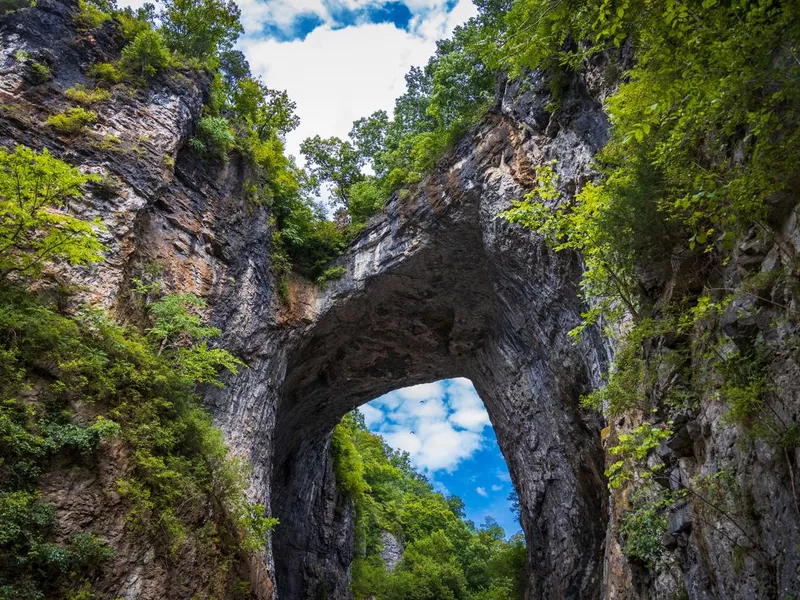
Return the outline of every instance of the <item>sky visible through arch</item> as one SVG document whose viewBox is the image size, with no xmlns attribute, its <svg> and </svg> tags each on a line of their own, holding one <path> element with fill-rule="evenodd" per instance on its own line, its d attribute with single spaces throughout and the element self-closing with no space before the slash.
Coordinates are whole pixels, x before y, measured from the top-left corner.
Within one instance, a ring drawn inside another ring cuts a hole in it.
<svg viewBox="0 0 800 600">
<path fill-rule="evenodd" d="M 519 531 L 520 527 L 507 499 L 509 492 L 513 489 L 505 461 L 500 451 L 484 405 L 469 380 L 460 378 L 413 386 L 390 392 L 359 408 L 370 430 L 383 437 L 391 447 L 408 452 L 416 469 L 428 477 L 436 489 L 446 494 L 456 494 L 465 501 L 467 517 L 480 525 L 489 514 L 501 525 L 509 536 Z"/>
</svg>

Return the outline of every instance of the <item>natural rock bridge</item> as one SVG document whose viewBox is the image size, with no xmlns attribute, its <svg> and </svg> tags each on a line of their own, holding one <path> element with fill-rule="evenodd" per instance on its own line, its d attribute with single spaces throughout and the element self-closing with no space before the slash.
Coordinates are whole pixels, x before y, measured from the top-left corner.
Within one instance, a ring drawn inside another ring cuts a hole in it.
<svg viewBox="0 0 800 600">
<path fill-rule="evenodd" d="M 206 398 L 234 451 L 248 459 L 254 468 L 251 493 L 280 519 L 265 569 L 255 564 L 250 575 L 253 592 L 269 599 L 273 580 L 282 599 L 351 597 L 347 573 L 353 554 L 351 514 L 339 514 L 327 445 L 331 431 L 344 414 L 390 389 L 448 377 L 470 377 L 484 401 L 521 501 L 521 519 L 529 550 L 530 598 L 594 598 L 600 596 L 607 509 L 598 421 L 581 413 L 577 399 L 597 383 L 606 352 L 600 336 L 589 334 L 577 348 L 565 334 L 578 324 L 582 308 L 578 295 L 581 266 L 575 254 L 551 252 L 539 237 L 497 216 L 532 188 L 536 165 L 555 159 L 561 188 L 569 195 L 591 176 L 590 160 L 607 139 L 609 128 L 592 82 L 576 75 L 556 117 L 544 109 L 551 98 L 544 81 L 530 76 L 524 85 L 501 84 L 494 109 L 442 160 L 435 173 L 412 189 L 396 194 L 339 262 L 347 274 L 323 290 L 294 282 L 290 308 L 280 304 L 270 263 L 269 211 L 249 205 L 243 187 L 250 173 L 243 160 L 209 169 L 183 148 L 202 109 L 208 81 L 164 78 L 132 96 L 119 97 L 100 108 L 96 134 L 135 140 L 137 156 L 78 146 L 25 123 L 41 120 L 42 108 L 62 101 L 62 90 L 84 80 L 85 64 L 113 60 L 123 41 L 111 27 L 76 45 L 71 2 L 41 0 L 39 10 L 26 13 L 3 30 L 4 57 L 21 47 L 53 61 L 54 84 L 28 97 L 23 77 L 15 71 L 3 77 L 0 91 L 16 108 L 13 118 L 0 121 L 1 137 L 34 147 L 47 147 L 89 170 L 110 175 L 119 185 L 113 197 L 95 196 L 81 210 L 106 222 L 107 261 L 96 269 L 75 275 L 86 284 L 83 299 L 101 303 L 121 315 L 129 309 L 130 280 L 146 263 L 159 263 L 170 288 L 193 291 L 207 298 L 214 322 L 225 332 L 224 344 L 250 365 L 222 391 L 211 390 Z M 140 597 L 179 597 L 192 586 L 190 573 L 171 578 L 161 571 L 140 571 L 141 557 L 130 556 L 134 569 L 121 568 L 110 589 L 138 590 Z M 164 156 L 176 156 L 174 171 L 164 169 Z"/>
<path fill-rule="evenodd" d="M 293 280 L 288 306 L 279 299 L 271 257 L 270 208 L 250 202 L 246 189 L 252 170 L 240 157 L 211 165 L 187 145 L 210 93 L 207 74 L 176 70 L 150 80 L 146 87 L 120 89 L 95 108 L 98 120 L 84 136 L 62 136 L 45 125 L 47 117 L 66 108 L 64 92 L 75 85 L 95 85 L 85 74 L 90 64 L 118 61 L 125 39 L 111 22 L 83 34 L 75 31 L 76 0 L 37 0 L 36 7 L 7 14 L 0 21 L 0 141 L 45 149 L 88 172 L 104 175 L 106 183 L 69 208 L 80 216 L 104 221 L 105 262 L 85 269 L 60 268 L 52 277 L 76 291 L 70 301 L 100 305 L 122 321 L 136 320 L 137 307 L 131 304 L 132 280 L 156 264 L 167 289 L 195 293 L 207 300 L 212 321 L 224 331 L 224 345 L 249 365 L 222 390 L 206 390 L 205 399 L 233 450 L 254 467 L 249 494 L 281 520 L 269 550 L 236 571 L 259 600 L 349 599 L 348 569 L 354 556 L 352 514 L 337 493 L 327 450 L 331 430 L 345 413 L 391 389 L 449 377 L 469 377 L 484 401 L 519 496 L 529 558 L 527 599 L 738 598 L 796 597 L 799 593 L 797 540 L 800 522 L 794 474 L 800 451 L 748 439 L 724 417 L 727 409 L 715 393 L 702 397 L 694 410 L 680 414 L 673 437 L 657 451 L 671 468 L 669 486 L 728 471 L 735 507 L 747 513 L 737 520 L 703 502 L 677 502 L 666 515 L 668 562 L 648 573 L 623 554 L 618 521 L 628 505 L 625 492 L 607 493 L 599 417 L 579 409 L 579 396 L 598 385 L 608 354 L 605 339 L 590 329 L 576 347 L 568 337 L 583 312 L 578 290 L 582 266 L 576 254 L 550 251 L 538 235 L 508 223 L 499 215 L 533 187 L 536 167 L 555 159 L 562 197 L 568 200 L 592 176 L 591 159 L 607 140 L 610 128 L 602 110 L 604 57 L 596 56 L 569 80 L 555 112 L 546 110 L 553 97 L 538 73 L 528 74 L 518 83 L 499 82 L 495 104 L 420 184 L 395 194 L 339 262 L 346 275 L 322 289 Z M 130 466 L 124 455 L 112 452 L 102 458 L 102 468 L 77 470 L 42 492 L 58 506 L 60 523 L 83 531 L 88 521 L 99 537 L 113 542 L 117 554 L 93 583 L 101 596 L 132 599 L 189 598 L 211 587 L 212 571 L 192 549 L 167 561 L 156 560 L 152 541 L 131 537 L 125 525 L 128 506 L 115 490 L 115 479 Z M 762 291 L 738 299 L 722 323 L 730 340 L 763 344 L 770 358 L 769 380 L 778 408 L 795 424 L 798 412 L 797 325 L 778 310 L 796 305 L 794 281 L 780 273 L 795 273 L 800 237 L 794 195 L 772 206 L 771 237 L 747 231 L 721 276 L 720 285 L 738 286 L 747 273 L 776 276 Z M 30 56 L 47 65 L 52 79 L 34 85 L 17 56 Z M 610 423 L 610 442 L 642 421 L 636 417 Z M 652 275 L 668 288 L 681 271 L 678 263 Z M 625 62 L 629 49 L 622 48 L 615 59 Z"/>
<path fill-rule="evenodd" d="M 241 444 L 257 447 L 256 469 L 263 470 L 261 485 L 282 525 L 276 530 L 273 549 L 279 594 L 284 598 L 315 598 L 324 589 L 330 598 L 348 597 L 348 581 L 344 574 L 353 556 L 351 517 L 335 513 L 336 498 L 326 446 L 333 427 L 348 411 L 394 388 L 456 376 L 470 377 L 484 401 L 519 495 L 531 566 L 530 597 L 599 598 L 607 508 L 598 422 L 579 411 L 578 398 L 595 384 L 605 355 L 600 337 L 590 334 L 577 348 L 565 334 L 578 324 L 582 307 L 577 293 L 581 267 L 575 254 L 551 252 L 538 237 L 497 217 L 530 188 L 535 164 L 557 158 L 561 186 L 569 192 L 588 176 L 591 157 L 605 139 L 607 125 L 600 108 L 579 85 L 559 123 L 552 122 L 539 101 L 511 87 L 502 95 L 502 105 L 456 147 L 434 175 L 409 194 L 396 195 L 339 263 L 347 273 L 322 291 L 293 285 L 295 325 L 275 349 L 282 358 L 269 360 L 270 389 L 258 402 L 278 399 L 267 426 L 252 427 L 253 410 L 236 407 L 225 415 L 225 428 Z"/>
</svg>

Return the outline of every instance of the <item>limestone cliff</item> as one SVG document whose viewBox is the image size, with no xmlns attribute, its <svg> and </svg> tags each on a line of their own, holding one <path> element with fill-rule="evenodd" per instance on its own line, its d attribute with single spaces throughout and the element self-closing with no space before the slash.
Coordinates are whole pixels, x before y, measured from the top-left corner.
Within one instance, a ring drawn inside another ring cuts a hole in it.
<svg viewBox="0 0 800 600">
<path fill-rule="evenodd" d="M 205 398 L 233 451 L 252 463 L 252 499 L 270 506 L 281 522 L 262 564 L 243 567 L 257 597 L 289 599 L 350 598 L 348 569 L 354 555 L 352 507 L 338 494 L 327 450 L 331 429 L 346 412 L 394 388 L 449 377 L 470 377 L 486 405 L 520 499 L 522 523 L 529 549 L 529 598 L 670 598 L 685 590 L 690 598 L 768 598 L 800 593 L 797 577 L 800 516 L 791 478 L 797 459 L 755 443 L 743 449 L 736 427 L 721 420 L 722 406 L 708 397 L 697 414 L 688 415 L 663 451 L 681 479 L 713 468 L 720 460 L 736 467 L 753 518 L 745 533 L 760 540 L 770 564 L 740 553 L 737 527 L 690 502 L 674 514 L 668 569 L 650 576 L 621 553 L 615 524 L 626 499 L 607 493 L 601 417 L 579 407 L 579 397 L 597 386 L 612 350 L 598 331 L 589 331 L 577 347 L 567 335 L 585 309 L 578 295 L 582 261 L 575 253 L 551 251 L 540 237 L 497 216 L 533 187 L 534 167 L 556 159 L 560 190 L 567 199 L 594 176 L 591 159 L 607 140 L 610 128 L 602 108 L 604 65 L 594 63 L 572 79 L 556 113 L 547 110 L 551 97 L 541 74 L 498 84 L 496 104 L 418 186 L 396 193 L 338 262 L 346 275 L 322 288 L 293 279 L 288 302 L 279 300 L 271 267 L 269 210 L 246 200 L 247 165 L 236 157 L 221 165 L 203 161 L 186 143 L 201 113 L 209 81 L 195 72 L 174 72 L 157 77 L 143 90 L 116 89 L 88 134 L 75 138 L 60 136 L 42 124 L 47 116 L 68 106 L 63 90 L 86 80 L 89 62 L 117 58 L 121 42 L 112 24 L 82 35 L 70 23 L 76 6 L 69 1 L 40 0 L 36 6 L 0 18 L 0 137 L 4 143 L 44 148 L 87 171 L 103 174 L 114 184 L 93 191 L 74 211 L 106 223 L 107 261 L 87 269 L 58 271 L 51 275 L 79 287 L 76 301 L 99 303 L 122 319 L 136 317 L 128 301 L 131 279 L 158 262 L 171 289 L 196 292 L 207 300 L 212 322 L 224 331 L 225 346 L 249 365 L 222 390 L 207 390 Z M 107 503 L 103 477 L 49 479 L 44 487 L 59 507 L 63 528 L 78 519 L 102 521 L 102 530 L 120 554 L 99 588 L 111 598 L 179 598 L 210 594 L 206 566 L 192 561 L 191 552 L 176 565 L 153 564 L 147 548 L 126 541 L 123 505 Z M 775 356 L 769 367 L 787 417 L 797 420 L 797 352 L 787 344 L 795 330 L 771 327 L 775 303 L 797 303 L 786 281 L 759 294 L 770 302 L 744 301 L 723 325 L 739 337 L 764 337 Z M 724 277 L 737 278 L 737 268 L 766 271 L 795 257 L 799 243 L 794 197 L 773 212 L 773 226 L 780 239 L 768 248 L 746 239 Z M 49 66 L 53 79 L 40 83 L 31 80 L 18 50 Z M 659 284 L 668 286 L 676 272 L 667 269 Z M 612 429 L 623 431 L 633 423 L 612 423 Z M 110 459 L 107 469 L 125 468 Z"/>
</svg>

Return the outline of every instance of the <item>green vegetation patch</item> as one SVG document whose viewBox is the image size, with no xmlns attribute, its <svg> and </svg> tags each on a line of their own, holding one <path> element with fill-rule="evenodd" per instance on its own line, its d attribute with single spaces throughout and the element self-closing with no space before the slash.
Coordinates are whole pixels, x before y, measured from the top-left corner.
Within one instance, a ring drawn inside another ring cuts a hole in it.
<svg viewBox="0 0 800 600">
<path fill-rule="evenodd" d="M 88 89 L 84 86 L 79 84 L 70 88 L 65 91 L 65 96 L 71 100 L 85 106 L 90 106 L 94 104 L 106 101 L 110 99 L 110 91 L 101 88 L 93 89 Z"/>
<path fill-rule="evenodd" d="M 70 315 L 26 290 L 40 276 L 43 264 L 59 259 L 78 264 L 99 260 L 101 248 L 92 225 L 59 211 L 67 200 L 78 196 L 89 178 L 46 152 L 38 153 L 20 146 L 14 152 L 0 151 L 0 274 L 0 491 L 0 598 L 37 598 L 91 594 L 91 582 L 115 554 L 107 543 L 88 530 L 57 542 L 55 507 L 42 498 L 38 486 L 41 476 L 71 468 L 94 469 L 106 457 L 99 451 L 107 442 L 120 445 L 129 467 L 114 486 L 130 506 L 126 523 L 131 534 L 144 536 L 143 542 L 156 547 L 162 560 L 175 560 L 184 546 L 192 541 L 203 559 L 212 562 L 219 573 L 228 573 L 232 564 L 265 547 L 268 534 L 277 522 L 266 515 L 264 507 L 250 504 L 245 495 L 248 471 L 243 462 L 229 456 L 221 433 L 213 424 L 194 391 L 199 383 L 221 386 L 220 374 L 225 370 L 235 375 L 244 363 L 210 342 L 221 333 L 203 321 L 204 301 L 191 294 L 165 294 L 157 283 L 137 286 L 137 294 L 150 325 L 143 331 L 115 323 L 101 311 L 86 308 Z"/>
<path fill-rule="evenodd" d="M 394 451 L 379 437 L 368 431 L 359 412 L 352 412 L 334 430 L 330 450 L 339 490 L 354 504 L 356 512 L 356 559 L 352 567 L 352 588 L 358 600 L 374 597 L 380 600 L 404 600 L 410 598 L 425 600 L 507 600 L 522 599 L 527 552 L 521 533 L 506 541 L 504 531 L 490 517 L 480 528 L 464 518 L 464 505 L 460 498 L 437 493 L 423 476 L 414 471 L 407 454 Z M 387 531 L 403 540 L 405 545 L 401 560 L 394 572 L 387 572 L 380 554 L 382 547 L 381 534 Z"/>
<path fill-rule="evenodd" d="M 73 107 L 65 112 L 56 114 L 49 117 L 45 122 L 45 124 L 52 127 L 61 134 L 73 135 L 83 130 L 85 126 L 97 122 L 97 113 L 93 111 L 88 111 L 81 107 Z"/>
</svg>

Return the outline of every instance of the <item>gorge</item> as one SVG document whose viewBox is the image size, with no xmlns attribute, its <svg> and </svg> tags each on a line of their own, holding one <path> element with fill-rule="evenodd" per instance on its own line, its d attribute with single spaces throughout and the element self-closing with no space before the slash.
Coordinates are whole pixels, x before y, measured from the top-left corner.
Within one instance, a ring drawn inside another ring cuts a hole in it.
<svg viewBox="0 0 800 600">
<path fill-rule="evenodd" d="M 200 386 L 202 397 L 232 454 L 249 464 L 247 497 L 279 520 L 267 547 L 230 567 L 248 584 L 248 595 L 238 597 L 231 587 L 212 593 L 214 572 L 191 543 L 173 558 L 163 560 L 150 540 L 132 534 L 125 518 L 129 506 L 112 484 L 131 464 L 113 440 L 91 464 L 56 463 L 37 483 L 43 498 L 55 505 L 60 537 L 89 529 L 115 549 L 115 556 L 91 575 L 96 598 L 169 598 L 350 599 L 350 567 L 356 555 L 353 506 L 337 487 L 329 447 L 333 427 L 351 410 L 392 389 L 452 377 L 469 377 L 484 402 L 518 495 L 528 554 L 525 599 L 720 598 L 792 598 L 800 594 L 800 514 L 795 487 L 798 444 L 775 445 L 748 434 L 731 418 L 719 393 L 700 393 L 696 405 L 672 412 L 654 391 L 651 412 L 639 409 L 609 419 L 580 400 L 602 386 L 620 341 L 593 323 L 576 343 L 570 335 L 589 308 L 581 292 L 584 258 L 573 249 L 554 250 L 545 235 L 510 221 L 502 215 L 540 185 L 541 166 L 552 164 L 560 204 L 572 202 L 580 190 L 600 177 L 594 159 L 613 135 L 604 102 L 614 89 L 613 72 L 631 61 L 628 48 L 596 55 L 568 76 L 555 109 L 550 77 L 537 69 L 516 78 L 500 75 L 490 108 L 438 161 L 427 176 L 394 192 L 332 265 L 342 274 L 321 286 L 296 273 L 282 279 L 274 267 L 272 209 L 249 199 L 253 166 L 234 152 L 227 161 L 210 161 L 189 144 L 211 93 L 212 75 L 184 68 L 165 70 L 139 87 L 113 86 L 108 100 L 93 107 L 97 120 L 80 136 L 62 134 L 43 123 L 49 115 L 69 108 L 63 92 L 79 83 L 91 88 L 90 64 L 117 61 L 125 40 L 113 20 L 87 31 L 75 30 L 73 0 L 37 0 L 36 6 L 0 15 L 0 138 L 5 147 L 47 148 L 55 156 L 113 184 L 88 187 L 85 196 L 67 207 L 73 214 L 102 221 L 103 262 L 77 267 L 56 263 L 50 279 L 71 289 L 67 311 L 88 304 L 102 307 L 119 321 L 142 319 L 131 294 L 156 263 L 165 288 L 203 297 L 209 323 L 221 330 L 220 344 L 248 366 L 223 378 L 226 387 Z M 741 289 L 750 274 L 760 277 L 713 318 L 697 324 L 686 335 L 665 335 L 645 349 L 650 362 L 706 331 L 722 331 L 729 345 L 762 347 L 771 408 L 790 430 L 800 411 L 797 322 L 797 189 L 778 193 L 768 208 L 768 236 L 757 225 L 738 235 L 729 258 L 709 275 L 701 257 L 678 251 L 638 274 L 653 297 L 664 298 L 680 288 L 699 297 L 704 285 Z M 670 431 L 646 449 L 640 471 L 664 463 L 654 476 L 664 488 L 681 493 L 661 512 L 668 529 L 657 540 L 665 558 L 654 567 L 626 553 L 621 521 L 634 500 L 631 483 L 610 487 L 607 469 L 621 458 L 610 450 L 644 425 Z M 30 61 L 46 65 L 51 77 L 39 83 L 30 76 Z M 658 371 L 656 389 L 667 389 L 676 372 Z"/>
</svg>

